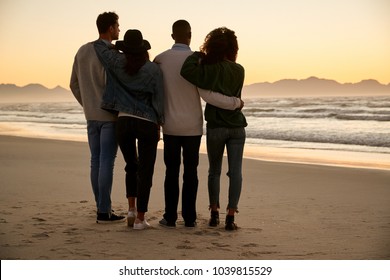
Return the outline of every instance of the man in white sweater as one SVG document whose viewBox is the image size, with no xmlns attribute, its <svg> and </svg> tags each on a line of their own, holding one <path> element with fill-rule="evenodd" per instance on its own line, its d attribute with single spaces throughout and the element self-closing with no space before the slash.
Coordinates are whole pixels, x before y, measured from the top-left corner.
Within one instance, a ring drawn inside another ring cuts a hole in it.
<svg viewBox="0 0 390 280">
<path fill-rule="evenodd" d="M 158 55 L 154 60 L 160 67 L 163 73 L 164 81 L 164 112 L 165 122 L 163 126 L 164 154 L 164 162 L 166 166 L 166 173 L 164 185 L 165 205 L 165 212 L 159 224 L 165 227 L 174 228 L 178 217 L 177 211 L 179 196 L 179 177 L 181 161 L 181 152 L 183 152 L 183 167 L 184 165 L 182 196 L 182 214 L 186 227 L 194 227 L 196 223 L 196 201 L 198 186 L 197 168 L 199 161 L 199 151 L 203 129 L 203 117 L 200 96 L 208 103 L 221 108 L 231 110 L 242 108 L 243 103 L 240 99 L 196 88 L 193 84 L 186 81 L 179 73 L 186 58 L 193 53 L 189 47 L 191 40 L 191 26 L 186 20 L 177 20 L 172 27 L 172 37 L 175 42 L 172 48 Z"/>
<path fill-rule="evenodd" d="M 90 177 L 97 208 L 97 223 L 110 223 L 119 221 L 123 221 L 124 217 L 116 215 L 112 212 L 111 205 L 111 192 L 112 188 L 114 163 L 118 147 L 115 135 L 115 129 L 117 117 L 111 113 L 100 108 L 103 93 L 105 89 L 106 81 L 106 76 L 105 71 L 96 54 L 92 41 L 80 47 L 75 57 L 71 76 L 70 85 L 72 92 L 77 100 L 83 108 L 84 113 L 87 123 L 88 140 L 91 156 L 91 164 Z M 98 28 L 100 40 L 104 40 L 107 44 L 111 44 L 112 40 L 117 40 L 119 36 L 119 32 L 118 15 L 111 12 L 99 14 L 96 23 Z"/>
</svg>

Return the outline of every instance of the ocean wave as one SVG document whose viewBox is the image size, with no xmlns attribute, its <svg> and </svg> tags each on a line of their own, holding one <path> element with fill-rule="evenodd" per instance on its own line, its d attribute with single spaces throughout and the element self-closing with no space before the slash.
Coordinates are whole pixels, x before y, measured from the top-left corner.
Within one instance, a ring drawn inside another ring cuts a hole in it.
<svg viewBox="0 0 390 280">
<path fill-rule="evenodd" d="M 374 135 L 371 134 L 367 135 L 348 135 L 350 136 L 333 134 L 327 135 L 313 133 L 315 134 L 306 133 L 306 134 L 290 132 L 282 131 L 284 132 L 276 131 L 266 131 L 258 132 L 247 130 L 247 137 L 257 139 L 274 140 L 296 142 L 324 143 L 338 144 L 351 145 L 357 145 L 375 147 L 383 147 L 390 148 L 390 138 L 386 137 L 380 134 Z"/>
<path fill-rule="evenodd" d="M 15 122 L 19 123 L 24 122 L 33 123 L 37 123 L 46 124 L 44 123 L 53 124 L 67 124 L 72 125 L 70 124 L 82 125 L 86 123 L 85 118 L 78 116 L 72 117 L 69 115 L 60 114 L 58 115 L 53 115 L 37 114 L 31 113 L 27 114 L 17 113 L 18 114 L 6 113 L 7 114 L 2 113 L 0 116 L 0 122 Z"/>
<path fill-rule="evenodd" d="M 390 115 L 351 115 L 345 114 L 339 115 L 337 114 L 334 116 L 333 117 L 340 120 L 355 120 L 374 121 L 385 122 L 390 121 Z"/>
<path fill-rule="evenodd" d="M 274 118 L 287 119 L 291 118 L 304 119 L 331 119 L 348 120 L 377 121 L 381 122 L 386 121 L 390 121 L 390 114 L 359 114 L 357 111 L 355 114 L 343 113 L 332 113 L 325 111 L 319 111 L 315 114 L 294 112 L 289 113 L 273 112 L 252 112 L 248 114 L 244 114 L 248 117 L 265 118 L 265 119 L 270 118 Z"/>
</svg>

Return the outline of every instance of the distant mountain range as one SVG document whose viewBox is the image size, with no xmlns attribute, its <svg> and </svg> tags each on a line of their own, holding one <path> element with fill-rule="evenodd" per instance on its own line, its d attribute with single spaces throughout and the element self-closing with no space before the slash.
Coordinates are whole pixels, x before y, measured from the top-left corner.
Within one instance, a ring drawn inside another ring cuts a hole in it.
<svg viewBox="0 0 390 280">
<path fill-rule="evenodd" d="M 292 79 L 284 79 L 272 83 L 266 82 L 252 84 L 244 86 L 243 91 L 243 98 L 258 97 L 276 97 L 329 96 L 337 96 L 382 95 L 390 95 L 390 84 L 384 85 L 375 80 L 366 80 L 356 83 L 346 83 L 342 84 L 333 80 L 322 79 L 315 77 L 311 77 L 302 80 Z M 39 101 L 76 101 L 70 91 L 59 86 L 52 89 L 47 88 L 40 84 L 31 84 L 21 87 L 11 84 L 0 84 L 0 102 L 12 102 L 16 99 L 19 103 L 22 100 L 26 102 Z"/>
<path fill-rule="evenodd" d="M 14 84 L 0 84 L 0 94 L 7 93 L 12 94 L 33 93 L 41 93 L 62 94 L 66 93 L 67 94 L 71 93 L 66 89 L 59 86 L 56 87 L 52 89 L 47 88 L 44 86 L 40 84 L 29 84 L 25 86 L 21 87 L 17 86 Z"/>
<path fill-rule="evenodd" d="M 346 83 L 342 84 L 332 80 L 322 79 L 315 77 L 311 77 L 302 80 L 292 79 L 285 79 L 277 81 L 273 83 L 265 82 L 248 85 L 243 88 L 243 95 L 248 97 L 255 96 L 335 96 L 340 95 L 338 96 L 377 95 L 390 95 L 390 84 L 384 85 L 375 80 L 366 80 L 356 83 Z"/>
<path fill-rule="evenodd" d="M 29 102 L 40 101 L 38 102 L 47 101 L 66 101 L 75 100 L 71 92 L 68 90 L 59 86 L 52 89 L 47 88 L 40 84 L 31 84 L 21 87 L 17 86 L 14 84 L 0 84 L 0 102 L 12 102 L 16 101 L 18 102 L 22 101 Z"/>
</svg>

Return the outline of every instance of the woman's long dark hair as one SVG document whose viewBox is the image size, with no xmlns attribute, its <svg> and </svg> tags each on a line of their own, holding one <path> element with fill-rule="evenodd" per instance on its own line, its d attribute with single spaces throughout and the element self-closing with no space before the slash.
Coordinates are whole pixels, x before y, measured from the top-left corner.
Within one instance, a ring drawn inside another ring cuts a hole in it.
<svg viewBox="0 0 390 280">
<path fill-rule="evenodd" d="M 236 38 L 235 32 L 225 27 L 221 27 L 215 29 L 209 33 L 206 37 L 204 42 L 200 49 L 204 54 L 204 58 L 202 59 L 202 63 L 207 64 L 211 64 L 219 62 L 225 59 L 235 62 L 237 57 L 238 47 L 237 36 Z"/>
<path fill-rule="evenodd" d="M 126 72 L 130 75 L 135 75 L 140 69 L 149 59 L 149 55 L 148 51 L 145 50 L 144 52 L 135 54 L 126 53 L 125 56 L 126 54 L 127 63 L 125 68 Z"/>
</svg>

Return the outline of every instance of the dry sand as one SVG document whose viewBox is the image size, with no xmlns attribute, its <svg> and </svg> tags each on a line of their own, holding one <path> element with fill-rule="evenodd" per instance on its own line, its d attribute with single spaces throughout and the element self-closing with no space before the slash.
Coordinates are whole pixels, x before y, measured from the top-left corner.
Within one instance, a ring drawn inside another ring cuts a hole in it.
<svg viewBox="0 0 390 280">
<path fill-rule="evenodd" d="M 217 229 L 208 227 L 207 158 L 202 153 L 199 167 L 198 226 L 192 230 L 184 227 L 181 219 L 176 229 L 166 229 L 157 225 L 162 216 L 164 207 L 163 192 L 164 166 L 160 149 L 156 164 L 154 180 L 147 217 L 153 228 L 143 231 L 134 231 L 123 223 L 108 225 L 96 224 L 94 202 L 89 180 L 89 152 L 87 143 L 0 136 L 0 259 L 47 259 L 72 260 L 89 259 L 97 260 L 120 259 L 255 259 L 281 260 L 288 259 L 310 260 L 315 259 L 342 259 L 353 260 L 390 259 L 390 170 L 366 169 L 270 162 L 246 159 L 244 163 L 244 181 L 237 222 L 241 229 L 235 232 L 226 232 L 222 225 Z M 124 161 L 119 151 L 115 169 L 115 178 L 112 197 L 114 210 L 125 215 L 127 208 L 124 184 Z M 221 204 L 226 205 L 227 177 L 223 176 L 222 183 Z M 226 173 L 226 160 L 223 172 Z"/>
</svg>

